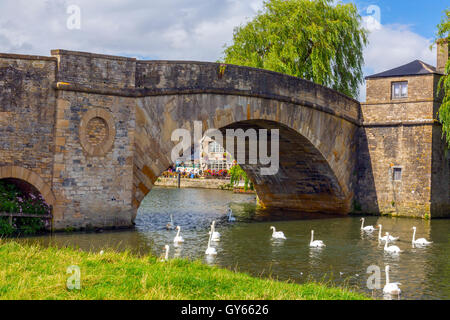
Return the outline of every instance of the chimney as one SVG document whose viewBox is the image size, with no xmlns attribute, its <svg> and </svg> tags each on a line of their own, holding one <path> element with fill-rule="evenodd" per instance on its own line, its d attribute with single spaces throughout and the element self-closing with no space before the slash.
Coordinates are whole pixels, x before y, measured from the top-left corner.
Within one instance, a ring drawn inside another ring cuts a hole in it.
<svg viewBox="0 0 450 320">
<path fill-rule="evenodd" d="M 445 74 L 445 67 L 447 63 L 449 56 L 449 44 L 448 39 L 443 38 L 437 41 L 437 72 L 444 74 Z"/>
</svg>

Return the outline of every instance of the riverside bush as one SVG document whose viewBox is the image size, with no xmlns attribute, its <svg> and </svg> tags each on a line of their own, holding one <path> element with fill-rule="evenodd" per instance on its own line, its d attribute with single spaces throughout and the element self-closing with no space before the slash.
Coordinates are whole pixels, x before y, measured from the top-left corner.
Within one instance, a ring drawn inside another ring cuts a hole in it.
<svg viewBox="0 0 450 320">
<path fill-rule="evenodd" d="M 51 209 L 40 194 L 26 193 L 19 189 L 15 184 L 4 181 L 0 181 L 0 213 L 32 214 L 43 215 L 47 215 L 51 213 Z M 10 224 L 9 217 L 0 217 L 0 236 L 7 236 L 23 234 L 24 235 L 31 235 L 43 231 L 46 226 L 42 219 L 38 218 L 18 217 L 12 217 L 12 224 Z"/>
</svg>

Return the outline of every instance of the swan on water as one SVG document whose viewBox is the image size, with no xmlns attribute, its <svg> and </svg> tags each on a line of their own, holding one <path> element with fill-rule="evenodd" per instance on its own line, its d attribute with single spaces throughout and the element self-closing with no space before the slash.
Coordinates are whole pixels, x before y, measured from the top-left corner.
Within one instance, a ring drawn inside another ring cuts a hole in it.
<svg viewBox="0 0 450 320">
<path fill-rule="evenodd" d="M 311 233 L 311 238 L 310 247 L 318 248 L 323 247 L 325 247 L 326 246 L 323 241 L 319 240 L 314 240 L 314 230 L 312 230 Z"/>
<path fill-rule="evenodd" d="M 389 274 L 389 272 L 390 268 L 388 264 L 385 269 L 386 277 L 386 284 L 383 289 L 383 293 L 386 294 L 395 295 L 399 295 L 401 294 L 401 290 L 398 286 L 402 284 L 400 283 L 390 283 Z"/>
<path fill-rule="evenodd" d="M 394 245 L 392 246 L 388 246 L 389 240 L 385 242 L 384 251 L 390 253 L 400 253 L 401 251 L 399 247 Z M 389 238 L 389 233 L 386 233 L 386 236 L 388 240 Z"/>
<path fill-rule="evenodd" d="M 362 221 L 361 228 L 362 231 L 370 232 L 374 232 L 372 231 L 377 230 L 372 226 L 366 226 L 364 227 L 365 218 L 361 218 L 360 221 Z"/>
<path fill-rule="evenodd" d="M 379 241 L 384 241 L 384 243 L 387 239 L 387 236 L 381 237 L 382 231 L 382 225 L 380 224 L 378 225 L 379 229 L 379 233 L 378 237 Z M 396 241 L 400 238 L 398 237 L 394 237 L 390 235 L 389 237 L 389 241 Z"/>
<path fill-rule="evenodd" d="M 234 218 L 233 216 L 233 212 L 231 208 L 228 208 L 227 212 L 228 218 L 228 222 L 235 222 L 236 220 L 235 216 Z"/>
<path fill-rule="evenodd" d="M 209 234 L 208 247 L 205 252 L 206 255 L 216 255 L 217 253 L 216 249 L 213 247 L 211 247 L 211 245 L 212 233 L 210 232 Z"/>
<path fill-rule="evenodd" d="M 272 226 L 269 228 L 273 230 L 272 238 L 277 239 L 286 239 L 286 238 L 283 232 L 279 231 L 277 232 L 274 226 Z"/>
<path fill-rule="evenodd" d="M 175 229 L 173 221 L 173 217 L 171 213 L 170 215 L 170 221 L 167 223 L 166 228 L 167 230 L 171 230 Z"/>
<path fill-rule="evenodd" d="M 432 243 L 432 242 L 427 241 L 425 238 L 420 238 L 416 240 L 415 238 L 416 232 L 417 227 L 413 227 L 413 233 L 412 244 L 415 245 L 428 245 Z"/>
<path fill-rule="evenodd" d="M 215 231 L 215 225 L 216 221 L 213 221 L 211 226 L 211 230 L 210 232 L 211 236 L 211 240 L 216 242 L 220 241 L 221 236 L 220 233 Z"/>
<path fill-rule="evenodd" d="M 181 230 L 180 226 L 177 226 L 176 228 L 178 231 L 176 237 L 174 239 L 174 243 L 183 243 L 184 241 L 184 240 L 180 235 Z"/>
<path fill-rule="evenodd" d="M 161 259 L 161 262 L 164 262 L 169 260 L 169 252 L 170 248 L 169 245 L 165 245 L 165 254 L 164 258 Z"/>
</svg>

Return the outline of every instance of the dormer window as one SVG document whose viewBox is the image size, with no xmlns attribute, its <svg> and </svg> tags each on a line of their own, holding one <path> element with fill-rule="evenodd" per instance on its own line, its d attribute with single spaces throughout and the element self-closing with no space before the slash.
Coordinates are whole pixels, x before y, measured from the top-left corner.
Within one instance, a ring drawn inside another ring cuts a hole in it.
<svg viewBox="0 0 450 320">
<path fill-rule="evenodd" d="M 400 99 L 407 98 L 408 96 L 408 82 L 393 82 L 392 85 L 392 99 Z"/>
</svg>

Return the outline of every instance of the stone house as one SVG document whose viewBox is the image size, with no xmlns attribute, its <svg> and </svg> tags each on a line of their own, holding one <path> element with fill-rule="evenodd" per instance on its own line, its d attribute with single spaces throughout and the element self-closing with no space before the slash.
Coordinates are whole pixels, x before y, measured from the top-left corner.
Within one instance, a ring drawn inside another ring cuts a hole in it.
<svg viewBox="0 0 450 320">
<path fill-rule="evenodd" d="M 363 123 L 363 127 L 360 142 L 360 166 L 358 171 L 359 191 L 359 202 L 357 206 L 363 211 L 395 215 L 424 217 L 431 216 L 435 217 L 446 216 L 450 210 L 450 153 L 442 136 L 442 127 L 438 120 L 438 111 L 442 101 L 442 96 L 439 92 L 438 83 L 444 72 L 448 56 L 448 42 L 442 40 L 438 46 L 437 68 L 416 60 L 405 65 L 366 77 L 367 95 L 366 102 L 361 104 Z"/>
</svg>

